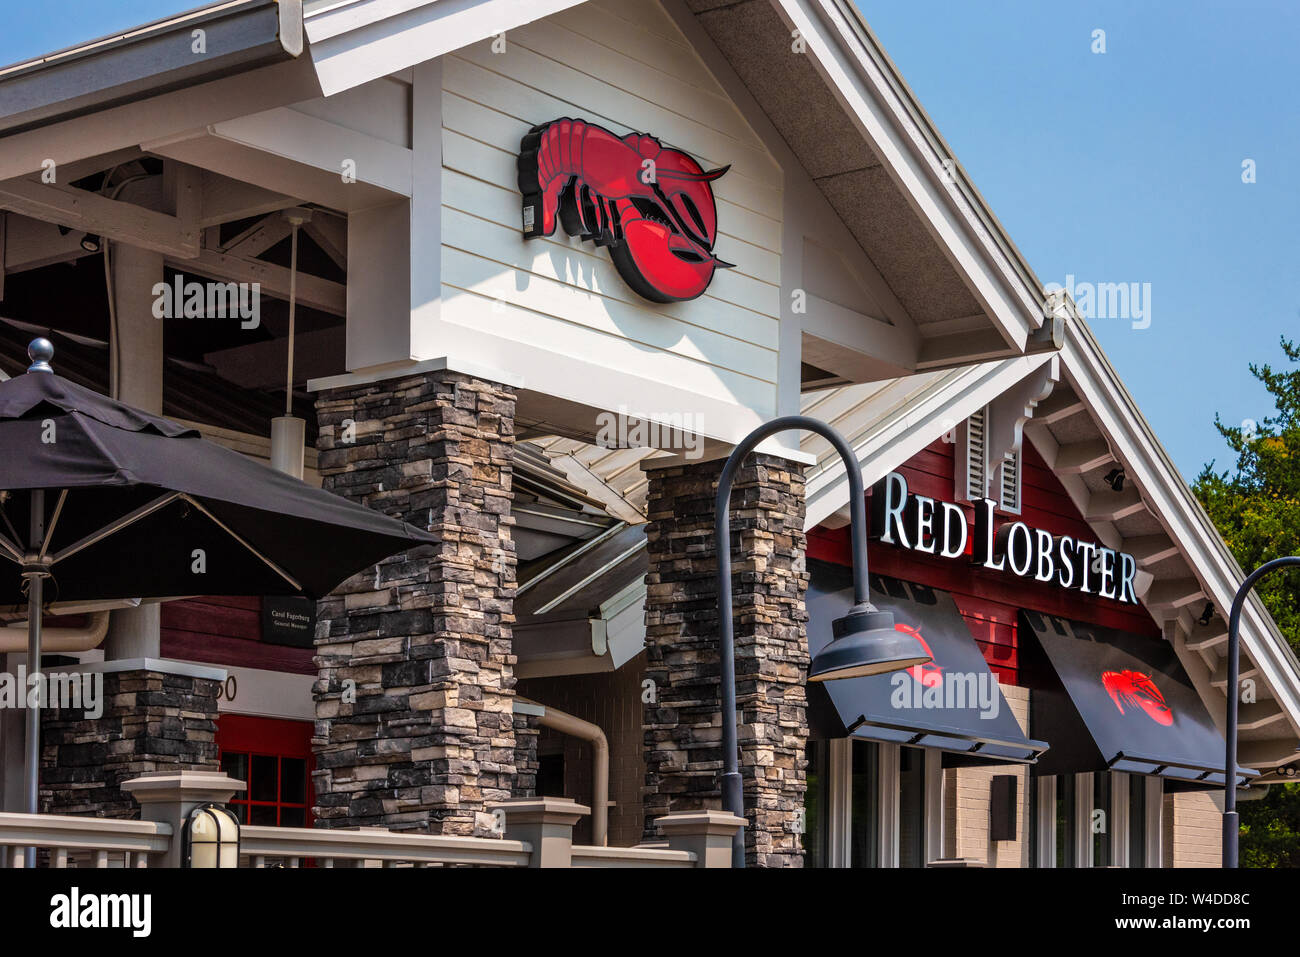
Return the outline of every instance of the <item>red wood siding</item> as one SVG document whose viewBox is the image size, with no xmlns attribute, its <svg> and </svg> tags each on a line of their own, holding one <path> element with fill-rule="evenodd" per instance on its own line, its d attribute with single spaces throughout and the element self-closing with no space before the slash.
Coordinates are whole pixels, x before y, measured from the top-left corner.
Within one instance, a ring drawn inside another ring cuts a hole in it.
<svg viewBox="0 0 1300 957">
<path fill-rule="evenodd" d="M 870 571 L 950 591 L 991 669 L 1003 683 L 1022 684 L 1018 654 L 1018 610 L 1024 608 L 1159 638 L 1161 631 L 1144 609 L 992 571 L 957 560 L 948 560 L 873 541 L 869 542 Z M 1022 453 L 1022 514 L 1018 517 L 1030 526 L 1091 541 L 1096 537 L 1074 506 L 1063 486 L 1027 442 Z M 954 445 L 938 440 L 896 470 L 906 478 L 910 491 L 945 501 L 954 501 Z M 808 557 L 850 565 L 849 528 L 829 529 L 819 527 L 808 532 Z M 973 508 L 966 506 L 967 526 L 973 528 Z M 972 544 L 968 539 L 966 552 L 971 554 Z"/>
<path fill-rule="evenodd" d="M 261 641 L 261 597 L 219 597 L 209 596 L 163 603 L 161 611 L 161 650 L 164 657 L 221 665 L 238 666 L 300 674 L 316 674 L 312 661 L 314 650 L 265 644 Z"/>
</svg>

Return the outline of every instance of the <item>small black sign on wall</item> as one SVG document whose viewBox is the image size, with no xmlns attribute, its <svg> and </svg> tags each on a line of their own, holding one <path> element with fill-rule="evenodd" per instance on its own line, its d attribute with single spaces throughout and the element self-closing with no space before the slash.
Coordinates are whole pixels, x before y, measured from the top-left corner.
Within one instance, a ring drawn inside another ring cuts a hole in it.
<svg viewBox="0 0 1300 957">
<path fill-rule="evenodd" d="M 1015 775 L 996 775 L 991 778 L 990 793 L 990 839 L 995 842 L 1015 840 L 1017 825 L 1017 803 L 1018 781 Z"/>
<path fill-rule="evenodd" d="M 262 601 L 262 641 L 270 644 L 306 648 L 314 648 L 316 604 L 313 600 L 296 597 L 264 597 Z"/>
</svg>

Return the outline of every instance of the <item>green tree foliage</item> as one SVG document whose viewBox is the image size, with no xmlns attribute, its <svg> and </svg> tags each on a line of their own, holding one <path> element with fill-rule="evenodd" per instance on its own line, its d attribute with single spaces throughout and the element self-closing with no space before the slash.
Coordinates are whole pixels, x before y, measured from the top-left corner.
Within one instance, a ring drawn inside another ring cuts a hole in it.
<svg viewBox="0 0 1300 957">
<path fill-rule="evenodd" d="M 1215 473 L 1213 461 L 1203 469 L 1192 488 L 1239 563 L 1247 573 L 1272 558 L 1300 554 L 1300 368 L 1277 370 L 1268 365 L 1251 365 L 1250 370 L 1272 395 L 1278 412 L 1255 425 L 1227 426 L 1216 416 L 1216 427 L 1238 458 L 1234 472 Z M 1256 589 L 1294 650 L 1300 648 L 1300 573 L 1282 571 L 1263 580 Z M 1280 344 L 1290 364 L 1300 364 L 1300 347 L 1284 338 Z"/>
<path fill-rule="evenodd" d="M 1275 784 L 1271 785 L 1267 796 L 1257 801 L 1242 802 L 1237 805 L 1241 816 L 1240 863 L 1242 867 L 1274 868 L 1290 868 L 1300 866 L 1300 784 Z"/>
<path fill-rule="evenodd" d="M 1269 365 L 1251 365 L 1250 370 L 1274 398 L 1277 413 L 1253 425 L 1227 426 L 1216 416 L 1216 427 L 1237 457 L 1235 470 L 1215 473 L 1212 462 L 1202 470 L 1192 488 L 1240 565 L 1247 572 L 1276 557 L 1300 554 L 1300 368 L 1275 369 Z M 1274 784 L 1264 799 L 1239 803 L 1241 818 L 1241 864 L 1248 867 L 1300 867 L 1300 785 Z M 1294 650 L 1300 650 L 1300 572 L 1281 571 L 1263 580 L 1256 589 Z M 1283 337 L 1281 347 L 1290 364 L 1300 364 L 1300 347 Z"/>
</svg>

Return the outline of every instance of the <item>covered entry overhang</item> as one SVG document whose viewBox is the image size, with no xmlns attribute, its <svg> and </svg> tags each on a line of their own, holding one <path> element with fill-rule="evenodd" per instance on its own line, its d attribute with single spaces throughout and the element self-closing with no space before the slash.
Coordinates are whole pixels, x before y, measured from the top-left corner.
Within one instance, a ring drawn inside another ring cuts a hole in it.
<svg viewBox="0 0 1300 957">
<path fill-rule="evenodd" d="M 1171 646 L 1166 642 L 1103 627 L 1022 610 L 1022 645 L 1036 639 L 1045 686 L 1035 691 L 1031 708 L 1031 730 L 1049 738 L 1054 748 L 1033 772 L 1038 775 L 1112 770 L 1163 777 L 1168 783 L 1197 786 L 1223 785 L 1224 741 Z M 1258 776 L 1258 771 L 1241 769 L 1238 784 Z"/>
<path fill-rule="evenodd" d="M 949 593 L 943 590 L 873 575 L 871 599 L 879 608 L 894 613 L 896 629 L 913 633 L 933 655 L 932 663 L 895 673 L 808 685 L 809 725 L 813 738 L 853 737 L 945 751 L 945 763 L 956 764 L 975 759 L 996 763 L 1032 763 L 1049 747 L 1045 743 L 1026 738 Z M 831 623 L 854 605 L 851 570 L 836 564 L 809 560 L 810 583 L 807 596 L 809 652 L 814 655 L 831 640 Z"/>
</svg>

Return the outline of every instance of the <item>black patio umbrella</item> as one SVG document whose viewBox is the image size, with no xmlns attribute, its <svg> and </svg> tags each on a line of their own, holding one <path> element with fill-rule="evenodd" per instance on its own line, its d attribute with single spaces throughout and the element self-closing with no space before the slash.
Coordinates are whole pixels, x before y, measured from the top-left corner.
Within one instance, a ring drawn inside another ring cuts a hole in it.
<svg viewBox="0 0 1300 957">
<path fill-rule="evenodd" d="M 0 384 L 0 557 L 18 565 L 19 574 L 0 577 L 0 605 L 28 605 L 30 670 L 39 668 L 41 616 L 45 603 L 130 597 L 161 598 L 191 595 L 298 595 L 319 599 L 351 575 L 395 553 L 436 540 L 428 533 L 304 483 L 201 438 L 197 431 L 124 405 L 55 375 L 50 366 L 53 346 L 39 338 L 29 346 L 29 371 Z M 40 714 L 28 711 L 26 790 L 28 813 L 36 813 Z"/>
</svg>

